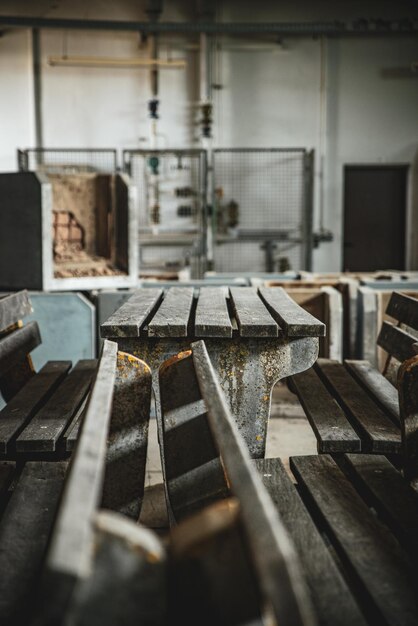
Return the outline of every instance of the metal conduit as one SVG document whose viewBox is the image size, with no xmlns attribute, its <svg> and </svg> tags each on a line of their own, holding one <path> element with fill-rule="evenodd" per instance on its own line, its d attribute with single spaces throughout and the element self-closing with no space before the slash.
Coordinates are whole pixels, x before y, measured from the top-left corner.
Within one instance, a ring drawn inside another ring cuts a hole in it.
<svg viewBox="0 0 418 626">
<path fill-rule="evenodd" d="M 10 16 L 0 16 L 0 27 L 49 28 L 91 30 L 108 30 L 141 32 L 147 34 L 169 33 L 173 34 L 202 33 L 222 35 L 253 34 L 273 35 L 290 37 L 295 36 L 327 36 L 334 37 L 341 36 L 354 37 L 369 36 L 409 36 L 418 33 L 418 20 L 407 18 L 400 20 L 377 20 L 361 19 L 348 22 L 337 21 L 323 22 L 259 23 L 186 22 L 150 22 L 53 18 Z"/>
</svg>

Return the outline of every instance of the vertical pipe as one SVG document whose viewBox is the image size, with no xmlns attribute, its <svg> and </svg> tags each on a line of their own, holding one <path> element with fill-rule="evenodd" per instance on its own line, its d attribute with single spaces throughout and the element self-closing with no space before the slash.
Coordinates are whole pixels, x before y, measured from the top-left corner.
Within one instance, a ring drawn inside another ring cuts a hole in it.
<svg viewBox="0 0 418 626">
<path fill-rule="evenodd" d="M 210 137 L 205 137 L 202 127 L 202 146 L 206 151 L 207 166 L 206 173 L 203 224 L 203 235 L 204 239 L 203 244 L 203 251 L 205 269 L 213 269 L 214 245 L 213 216 L 208 215 L 208 208 L 213 205 L 212 190 L 213 185 L 212 176 L 212 142 Z M 202 110 L 202 118 L 204 115 L 203 106 L 211 103 L 211 50 L 210 41 L 207 34 L 202 32 L 200 35 L 199 80 L 200 89 L 199 90 L 200 102 Z M 214 211 L 214 205 L 211 210 Z"/>
<path fill-rule="evenodd" d="M 42 114 L 42 97 L 41 62 L 41 51 L 40 30 L 35 27 L 32 31 L 32 58 L 33 78 L 34 100 L 35 135 L 35 142 L 36 148 L 43 148 L 43 137 Z"/>
</svg>

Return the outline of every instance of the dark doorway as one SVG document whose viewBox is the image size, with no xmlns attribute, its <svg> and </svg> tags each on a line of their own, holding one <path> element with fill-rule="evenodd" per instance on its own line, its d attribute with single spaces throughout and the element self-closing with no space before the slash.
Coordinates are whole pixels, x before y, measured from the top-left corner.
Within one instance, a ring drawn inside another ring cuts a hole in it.
<svg viewBox="0 0 418 626">
<path fill-rule="evenodd" d="M 343 265 L 345 271 L 371 271 L 388 269 L 405 270 L 405 246 L 407 179 L 408 165 L 390 165 L 386 166 L 374 165 L 351 165 L 344 168 L 344 258 Z"/>
</svg>

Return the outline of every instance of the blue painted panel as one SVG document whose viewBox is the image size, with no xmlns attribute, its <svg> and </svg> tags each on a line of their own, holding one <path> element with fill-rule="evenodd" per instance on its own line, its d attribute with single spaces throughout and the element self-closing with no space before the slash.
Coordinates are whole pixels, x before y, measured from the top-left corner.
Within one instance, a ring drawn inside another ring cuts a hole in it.
<svg viewBox="0 0 418 626">
<path fill-rule="evenodd" d="M 96 352 L 95 307 L 80 293 L 52 293 L 30 292 L 30 297 L 34 310 L 30 317 L 25 318 L 25 322 L 32 319 L 38 322 L 43 343 L 31 353 L 34 365 L 37 372 L 48 360 L 71 360 L 74 364 L 81 359 L 95 358 Z"/>
</svg>

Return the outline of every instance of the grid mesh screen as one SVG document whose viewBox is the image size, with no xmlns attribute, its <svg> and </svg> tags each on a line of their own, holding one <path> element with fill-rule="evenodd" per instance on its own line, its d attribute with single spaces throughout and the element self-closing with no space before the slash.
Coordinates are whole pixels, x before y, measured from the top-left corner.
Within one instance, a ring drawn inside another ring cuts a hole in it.
<svg viewBox="0 0 418 626">
<path fill-rule="evenodd" d="M 133 151 L 125 150 L 123 154 L 125 170 L 129 173 L 138 190 L 138 203 L 140 231 L 155 227 L 165 232 L 192 231 L 201 229 L 204 202 L 205 182 L 205 153 L 199 150 L 189 151 L 184 150 L 172 151 Z"/>
<path fill-rule="evenodd" d="M 205 223 L 206 167 L 206 153 L 201 150 L 123 150 L 124 168 L 138 189 L 138 210 L 141 265 L 144 269 L 147 265 L 165 268 L 175 265 L 182 267 L 188 263 L 191 256 L 200 256 L 203 247 Z M 169 236 L 172 245 L 159 246 L 159 238 Z"/>
<path fill-rule="evenodd" d="M 18 151 L 18 162 L 20 171 L 44 171 L 50 173 L 64 173 L 93 172 L 114 173 L 117 169 L 117 153 L 115 149 L 30 149 Z"/>
<path fill-rule="evenodd" d="M 309 230 L 309 216 L 307 212 L 309 205 L 306 201 L 307 181 L 305 177 L 310 175 L 306 168 L 306 151 L 302 149 L 232 149 L 230 150 L 215 150 L 213 156 L 213 177 L 216 243 L 214 253 L 215 270 L 220 271 L 267 271 L 266 254 L 262 247 L 267 239 L 273 240 L 275 246 L 274 253 L 275 272 L 279 267 L 279 258 L 285 257 L 293 270 L 304 269 L 305 247 L 308 243 L 306 235 Z M 232 237 L 235 243 L 227 243 Z"/>
</svg>

